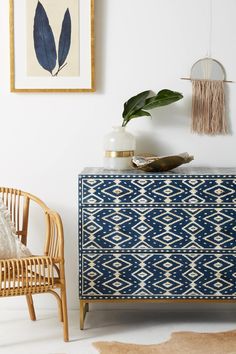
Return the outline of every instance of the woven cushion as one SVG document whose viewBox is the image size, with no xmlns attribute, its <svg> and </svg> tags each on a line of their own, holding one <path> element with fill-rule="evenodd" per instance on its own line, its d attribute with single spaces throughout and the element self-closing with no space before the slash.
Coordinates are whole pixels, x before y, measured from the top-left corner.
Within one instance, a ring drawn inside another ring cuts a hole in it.
<svg viewBox="0 0 236 354">
<path fill-rule="evenodd" d="M 16 233 L 14 226 L 10 219 L 10 214 L 7 208 L 2 201 L 1 199 L 0 201 L 0 259 L 22 258 L 31 256 L 31 253 L 27 247 L 21 243 L 21 242 L 17 236 Z"/>
</svg>

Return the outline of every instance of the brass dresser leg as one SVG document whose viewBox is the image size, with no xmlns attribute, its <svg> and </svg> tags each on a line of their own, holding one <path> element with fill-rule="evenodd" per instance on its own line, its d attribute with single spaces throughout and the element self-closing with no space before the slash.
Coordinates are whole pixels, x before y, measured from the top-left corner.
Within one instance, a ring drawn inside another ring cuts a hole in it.
<svg viewBox="0 0 236 354">
<path fill-rule="evenodd" d="M 83 330 L 84 328 L 84 323 L 86 315 L 86 314 L 89 310 L 89 305 L 86 301 L 82 300 L 80 300 L 80 329 Z"/>
</svg>

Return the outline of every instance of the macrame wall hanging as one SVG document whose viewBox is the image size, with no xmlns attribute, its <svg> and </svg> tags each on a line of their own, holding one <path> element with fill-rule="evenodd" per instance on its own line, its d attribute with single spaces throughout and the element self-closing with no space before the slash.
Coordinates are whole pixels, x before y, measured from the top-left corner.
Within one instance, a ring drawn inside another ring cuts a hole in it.
<svg viewBox="0 0 236 354">
<path fill-rule="evenodd" d="M 219 62 L 211 57 L 212 37 L 212 0 L 209 1 L 210 7 L 209 12 L 210 16 L 209 27 L 209 45 L 208 52 L 206 57 L 195 62 L 192 67 L 191 70 L 190 78 L 181 78 L 183 79 L 192 81 L 192 132 L 200 134 L 214 135 L 227 134 L 228 132 L 227 120 L 225 106 L 225 82 L 233 82 L 226 80 L 226 74 L 223 65 Z"/>
<path fill-rule="evenodd" d="M 225 111 L 225 89 L 224 91 L 225 72 L 223 67 L 217 60 L 210 58 L 199 59 L 192 67 L 190 78 L 192 82 L 192 131 L 201 134 L 215 135 L 218 134 L 227 134 L 228 132 L 227 121 Z"/>
</svg>

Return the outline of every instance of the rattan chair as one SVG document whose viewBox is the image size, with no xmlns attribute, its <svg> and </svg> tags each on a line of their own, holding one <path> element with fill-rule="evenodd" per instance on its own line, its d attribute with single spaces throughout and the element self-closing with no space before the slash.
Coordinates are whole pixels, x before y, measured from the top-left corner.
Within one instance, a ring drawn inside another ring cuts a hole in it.
<svg viewBox="0 0 236 354">
<path fill-rule="evenodd" d="M 22 243 L 27 244 L 27 237 L 29 214 L 29 210 L 31 202 L 37 203 L 43 210 L 45 216 L 46 226 L 46 236 L 43 255 L 30 257 L 21 259 L 14 259 L 0 260 L 0 297 L 4 297 L 24 295 L 26 296 L 27 303 L 31 320 L 36 320 L 32 294 L 48 293 L 53 294 L 56 298 L 58 303 L 60 320 L 63 322 L 64 340 L 68 342 L 68 320 L 67 313 L 66 290 L 64 263 L 64 240 L 62 223 L 59 214 L 51 210 L 38 198 L 28 193 L 15 189 L 0 187 L 0 197 L 10 212 L 11 219 L 15 226 L 16 232 Z"/>
</svg>

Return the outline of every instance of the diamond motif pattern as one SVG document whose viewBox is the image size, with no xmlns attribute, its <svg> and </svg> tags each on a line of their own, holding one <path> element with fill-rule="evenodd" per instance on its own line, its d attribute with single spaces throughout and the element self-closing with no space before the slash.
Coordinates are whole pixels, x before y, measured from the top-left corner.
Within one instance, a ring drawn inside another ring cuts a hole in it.
<svg viewBox="0 0 236 354">
<path fill-rule="evenodd" d="M 203 276 L 205 275 L 200 271 L 197 269 L 191 269 L 189 270 L 183 274 L 188 280 L 196 282 L 198 280 Z"/>
<path fill-rule="evenodd" d="M 208 262 L 203 266 L 206 267 L 210 269 L 212 269 L 218 272 L 221 272 L 230 268 L 234 266 L 234 264 L 225 260 L 220 258 L 216 258 Z"/>
<path fill-rule="evenodd" d="M 202 231 L 203 229 L 204 231 L 204 227 L 203 227 L 200 225 L 196 223 L 191 222 L 183 228 L 188 234 L 192 235 L 196 235 Z"/>
<path fill-rule="evenodd" d="M 180 188 L 169 184 L 162 187 L 158 187 L 158 188 L 153 190 L 153 194 L 161 197 L 164 201 L 165 202 L 169 203 L 171 202 L 173 197 L 177 197 L 179 195 L 183 193 L 183 192 Z"/>
<path fill-rule="evenodd" d="M 114 294 L 120 293 L 132 285 L 132 283 L 120 278 L 118 279 L 113 279 L 108 281 L 104 283 L 104 286 L 109 289 L 111 289 L 112 292 L 114 292 Z"/>
<path fill-rule="evenodd" d="M 234 239 L 230 234 L 226 234 L 222 232 L 218 232 L 218 231 L 210 235 L 205 237 L 205 241 L 206 240 L 213 244 L 213 246 L 217 247 L 222 247 L 226 244 L 233 244 Z M 234 231 L 236 231 L 235 229 Z"/>
<path fill-rule="evenodd" d="M 220 198 L 224 198 L 230 195 L 234 194 L 234 190 L 223 185 L 222 180 L 217 180 L 217 185 L 214 185 L 213 187 L 206 189 L 205 193 L 211 196 Z"/>
<path fill-rule="evenodd" d="M 123 198 L 128 195 L 132 193 L 132 191 L 131 189 L 126 187 L 119 184 L 117 185 L 108 187 L 103 190 L 103 193 L 106 194 L 111 197 L 116 197 L 115 199 Z"/>
<path fill-rule="evenodd" d="M 154 284 L 154 286 L 163 290 L 167 293 L 167 295 L 172 293 L 182 285 L 181 283 L 172 279 L 165 279 L 160 281 L 159 281 Z"/>
<path fill-rule="evenodd" d="M 204 285 L 208 288 L 214 292 L 221 293 L 234 286 L 233 284 L 225 280 L 219 279 L 215 279 L 205 283 Z"/>
<path fill-rule="evenodd" d="M 154 237 L 153 239 L 158 242 L 162 243 L 164 248 L 168 248 L 178 243 L 178 242 L 183 240 L 181 236 L 178 236 L 178 235 L 168 231 L 167 233 L 165 230 L 165 232 Z"/>
<path fill-rule="evenodd" d="M 128 204 L 132 203 L 141 204 L 164 203 L 184 203 L 191 204 L 214 203 L 235 203 L 235 184 L 232 178 L 212 179 L 185 178 L 179 179 L 169 179 L 154 177 L 148 178 L 120 178 L 106 179 L 95 177 L 93 179 L 87 178 L 83 178 L 82 183 L 83 192 L 82 199 L 83 204 L 110 203 L 123 203 Z M 92 187 L 93 192 L 90 191 Z"/>
<path fill-rule="evenodd" d="M 140 222 L 133 227 L 131 228 L 139 234 L 141 235 L 145 235 L 146 234 L 152 230 L 153 230 L 153 227 L 152 227 L 148 224 L 144 222 L 140 221 L 142 222 Z"/>
<path fill-rule="evenodd" d="M 212 208 L 208 209 L 202 208 L 181 209 L 175 208 L 107 208 L 104 210 L 101 208 L 83 208 L 83 218 L 84 222 L 82 232 L 83 248 L 111 249 L 114 247 L 119 247 L 125 249 L 139 248 L 152 249 L 179 249 L 183 248 L 188 249 L 212 249 L 229 248 L 236 247 L 236 240 L 233 236 L 235 232 L 236 209 L 225 208 L 222 212 L 222 208 Z"/>
<path fill-rule="evenodd" d="M 126 215 L 126 214 L 119 211 L 121 209 L 119 209 L 114 212 L 110 214 L 106 215 L 108 216 L 103 217 L 103 220 L 107 221 L 113 224 L 113 225 L 117 225 L 121 226 L 123 224 L 133 219 L 131 217 Z"/>
<path fill-rule="evenodd" d="M 236 290 L 235 286 L 236 276 L 236 262 L 235 255 L 216 255 L 218 256 L 204 254 L 189 256 L 181 255 L 153 254 L 140 257 L 133 254 L 106 255 L 102 254 L 95 258 L 91 255 L 92 263 L 89 260 L 90 256 L 85 256 L 83 263 L 83 288 L 86 295 L 95 294 L 101 294 L 108 296 L 120 296 L 126 294 L 138 294 L 158 296 L 171 296 L 175 297 L 186 294 L 191 297 L 197 294 L 202 297 L 215 295 L 220 296 L 235 296 Z"/>
<path fill-rule="evenodd" d="M 166 209 L 166 211 L 162 213 L 161 213 L 155 217 L 154 216 L 154 220 L 165 225 L 172 225 L 182 220 L 182 217 L 181 217 L 175 213 L 173 213 L 172 214 L 171 209 Z"/>
<path fill-rule="evenodd" d="M 132 239 L 132 237 L 127 235 L 123 233 L 118 231 L 115 231 L 111 233 L 106 235 L 107 236 L 103 236 L 103 240 L 104 240 L 117 247 L 119 247 L 123 244 L 128 242 L 128 241 Z"/>
<path fill-rule="evenodd" d="M 225 213 L 224 212 L 216 211 L 214 214 L 206 217 L 206 220 L 208 220 L 212 223 L 217 226 L 218 225 L 223 225 L 233 220 L 233 218 L 229 216 Z"/>
</svg>

